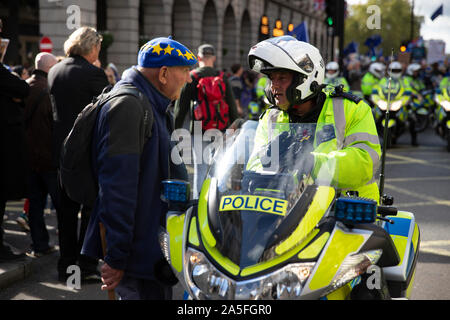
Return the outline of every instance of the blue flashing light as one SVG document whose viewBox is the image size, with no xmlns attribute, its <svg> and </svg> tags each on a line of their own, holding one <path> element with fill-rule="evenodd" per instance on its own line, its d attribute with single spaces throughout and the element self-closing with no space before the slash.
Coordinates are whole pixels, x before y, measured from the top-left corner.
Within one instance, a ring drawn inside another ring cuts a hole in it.
<svg viewBox="0 0 450 320">
<path fill-rule="evenodd" d="M 190 189 L 190 185 L 188 182 L 180 180 L 165 180 L 162 182 L 163 190 L 163 200 L 170 202 L 187 203 L 189 200 Z"/>
<path fill-rule="evenodd" d="M 376 218 L 377 209 L 377 205 L 376 201 L 369 199 L 363 198 L 345 197 L 341 197 L 336 200 L 335 211 L 335 218 L 340 221 L 347 224 L 371 223 L 375 222 Z"/>
</svg>

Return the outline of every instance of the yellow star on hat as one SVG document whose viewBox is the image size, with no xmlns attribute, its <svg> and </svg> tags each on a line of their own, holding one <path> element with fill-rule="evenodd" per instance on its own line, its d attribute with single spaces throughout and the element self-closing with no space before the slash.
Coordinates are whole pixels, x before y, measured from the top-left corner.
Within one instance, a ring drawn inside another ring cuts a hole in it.
<svg viewBox="0 0 450 320">
<path fill-rule="evenodd" d="M 159 53 L 163 50 L 160 46 L 160 43 L 157 43 L 157 44 L 153 46 L 152 54 L 154 52 L 155 52 L 159 55 L 161 54 Z"/>
<path fill-rule="evenodd" d="M 193 59 L 194 55 L 192 53 L 187 51 L 184 55 L 185 56 L 187 60 L 192 60 L 190 59 L 194 60 L 194 57 Z"/>
<path fill-rule="evenodd" d="M 164 54 L 171 54 L 169 55 L 173 54 L 171 52 L 175 49 L 169 46 L 171 45 L 169 43 L 165 49 L 162 50 L 164 50 Z"/>
</svg>

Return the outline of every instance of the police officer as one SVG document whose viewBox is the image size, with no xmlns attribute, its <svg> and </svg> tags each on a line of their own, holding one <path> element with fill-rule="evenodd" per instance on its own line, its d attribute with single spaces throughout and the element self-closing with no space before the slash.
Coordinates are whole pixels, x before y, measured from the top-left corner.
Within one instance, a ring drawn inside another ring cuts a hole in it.
<svg viewBox="0 0 450 320">
<path fill-rule="evenodd" d="M 407 100 L 411 95 L 411 89 L 402 78 L 403 71 L 401 63 L 397 61 L 394 61 L 389 64 L 388 71 L 388 77 L 385 77 L 379 81 L 377 85 L 375 85 L 372 93 L 375 97 L 376 101 L 376 95 L 381 95 L 381 93 L 384 89 L 385 91 L 389 88 L 389 76 L 391 79 L 391 93 L 396 92 L 395 96 L 391 96 L 391 100 L 398 99 L 402 99 Z M 404 108 L 407 112 L 407 117 L 409 124 L 409 129 L 411 137 L 411 146 L 418 146 L 417 133 L 415 129 L 416 121 L 416 117 L 413 111 L 409 105 Z"/>
<path fill-rule="evenodd" d="M 375 178 L 375 174 L 379 165 L 381 150 L 376 128 L 370 107 L 360 98 L 340 90 L 330 93 L 323 91 L 325 67 L 323 60 L 317 48 L 287 35 L 262 41 L 251 48 L 248 56 L 250 68 L 258 72 L 266 74 L 271 81 L 271 85 L 266 89 L 266 95 L 272 106 L 261 116 L 258 128 L 262 127 L 271 128 L 273 123 L 287 123 L 292 122 L 317 123 L 314 146 L 314 171 L 327 163 L 334 163 L 339 176 L 337 187 L 343 190 L 357 190 L 360 196 L 369 198 L 379 201 L 379 191 Z M 259 137 L 268 130 L 257 130 L 255 139 L 264 139 L 269 137 Z M 324 133 L 320 128 L 327 126 L 335 129 Z M 316 138 L 321 135 L 321 139 Z"/>
<path fill-rule="evenodd" d="M 385 70 L 386 68 L 384 64 L 379 62 L 375 62 L 370 65 L 367 73 L 363 77 L 361 81 L 361 90 L 364 97 L 371 105 L 373 108 L 373 104 L 370 97 L 372 93 L 373 87 L 378 84 L 378 83 L 384 76 Z"/>
<path fill-rule="evenodd" d="M 339 76 L 339 65 L 336 61 L 332 61 L 328 63 L 327 63 L 324 83 L 334 87 L 341 85 L 343 86 L 343 91 L 349 91 L 350 87 L 345 77 Z"/>
</svg>

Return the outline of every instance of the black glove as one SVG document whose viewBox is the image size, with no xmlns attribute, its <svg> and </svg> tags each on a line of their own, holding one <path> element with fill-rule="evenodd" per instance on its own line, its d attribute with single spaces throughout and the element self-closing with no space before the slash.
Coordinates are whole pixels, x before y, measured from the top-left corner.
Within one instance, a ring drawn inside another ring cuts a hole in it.
<svg viewBox="0 0 450 320">
<path fill-rule="evenodd" d="M 261 158 L 263 167 L 267 168 L 272 166 L 272 160 L 275 159 L 275 154 L 273 154 L 274 149 L 277 150 L 274 146 L 278 146 L 278 159 L 280 167 L 287 165 L 288 155 L 292 152 L 293 144 L 292 146 L 293 138 L 289 131 L 284 131 L 274 139 L 268 144 L 266 146 L 262 151 Z"/>
</svg>

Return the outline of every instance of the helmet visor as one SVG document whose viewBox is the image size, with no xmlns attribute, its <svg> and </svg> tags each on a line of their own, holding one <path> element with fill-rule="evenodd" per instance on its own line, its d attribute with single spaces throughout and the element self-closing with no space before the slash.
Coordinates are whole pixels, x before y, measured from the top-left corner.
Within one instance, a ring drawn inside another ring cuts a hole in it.
<svg viewBox="0 0 450 320">
<path fill-rule="evenodd" d="M 249 56 L 249 63 L 250 69 L 256 72 L 261 73 L 265 73 L 265 72 L 270 70 L 277 69 L 271 64 L 266 61 L 255 56 Z"/>
</svg>

